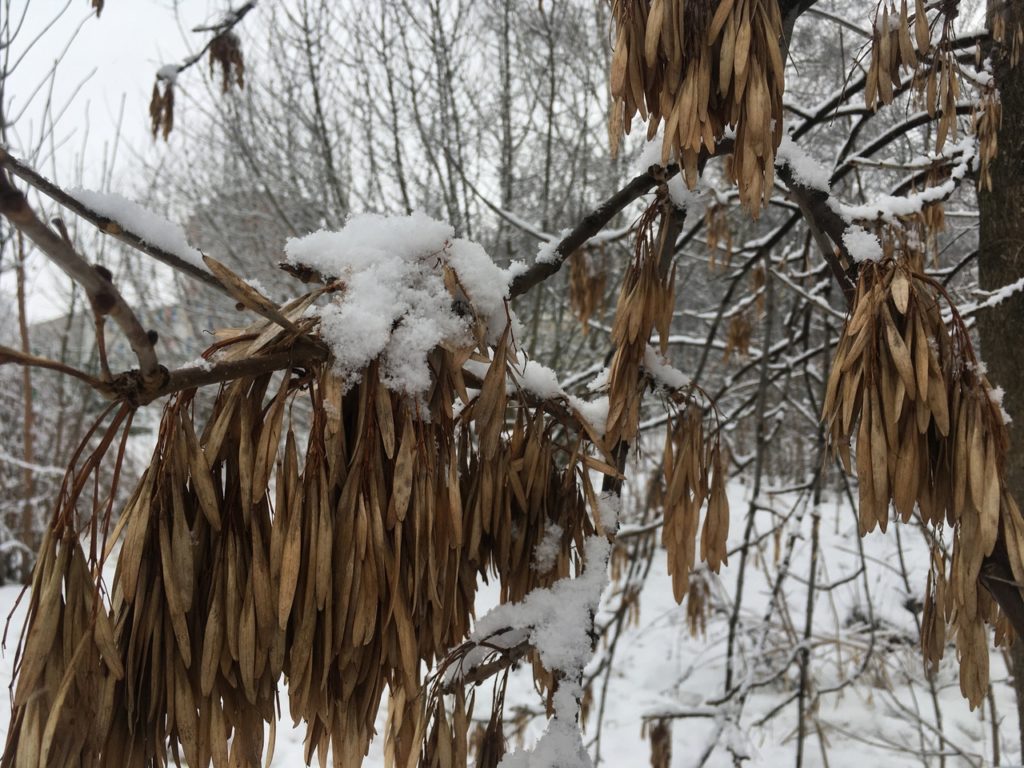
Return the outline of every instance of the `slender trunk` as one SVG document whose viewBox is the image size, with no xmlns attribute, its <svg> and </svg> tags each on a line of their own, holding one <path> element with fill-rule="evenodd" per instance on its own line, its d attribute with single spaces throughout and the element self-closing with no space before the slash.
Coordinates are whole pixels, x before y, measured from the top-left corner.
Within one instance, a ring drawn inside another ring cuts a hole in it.
<svg viewBox="0 0 1024 768">
<path fill-rule="evenodd" d="M 1010 50 L 1014 33 L 1024 22 L 1024 7 L 1019 3 L 989 0 L 990 19 L 995 12 L 1004 14 L 1006 46 L 994 45 L 992 51 L 995 82 L 1000 92 L 1002 107 L 1002 125 L 998 134 L 998 155 L 991 168 L 992 188 L 979 190 L 980 229 L 978 270 L 980 286 L 987 290 L 994 290 L 1020 279 L 1024 274 L 1024 158 L 1024 62 L 1011 60 Z M 1003 406 L 1013 419 L 1010 426 L 1011 449 L 1006 460 L 1006 477 L 1009 489 L 1018 500 L 1024 499 L 1024 356 L 1019 353 L 1020 318 L 1024 317 L 1024 293 L 1018 292 L 1001 303 L 980 313 L 977 324 L 982 351 L 992 381 L 1005 389 Z M 1022 746 L 1024 751 L 1024 641 L 1017 641 L 1010 650 L 1011 672 L 1016 695 Z"/>
<path fill-rule="evenodd" d="M 511 1 L 503 2 L 500 53 L 501 99 L 500 104 L 501 134 L 501 207 L 507 211 L 512 209 L 513 190 L 512 186 L 513 174 L 512 101 L 511 63 Z M 515 234 L 507 223 L 501 222 L 500 227 L 499 243 L 504 246 L 504 257 L 510 262 L 513 257 L 512 238 Z"/>
<path fill-rule="evenodd" d="M 313 132 L 321 147 L 324 169 L 335 207 L 331 219 L 338 222 L 343 221 L 349 208 L 347 196 L 337 170 L 332 139 L 336 137 L 336 131 L 332 131 L 328 126 L 324 111 L 321 90 L 321 79 L 323 64 L 323 44 L 322 37 L 324 26 L 323 13 L 316 21 L 309 18 L 310 10 L 307 5 L 303 3 L 302 16 L 303 51 L 313 99 L 314 111 Z"/>
<path fill-rule="evenodd" d="M 23 458 L 25 465 L 23 472 L 23 506 L 20 533 L 21 542 L 32 552 L 37 550 L 36 534 L 35 507 L 33 501 L 35 494 L 34 476 L 31 466 L 35 460 L 34 437 L 35 425 L 31 371 L 31 366 L 22 366 L 23 420 Z M 18 318 L 21 348 L 23 352 L 30 353 L 29 333 L 26 313 L 24 240 L 20 232 L 16 238 L 16 267 Z M 32 568 L 27 564 L 22 570 L 22 579 L 30 579 Z"/>
</svg>

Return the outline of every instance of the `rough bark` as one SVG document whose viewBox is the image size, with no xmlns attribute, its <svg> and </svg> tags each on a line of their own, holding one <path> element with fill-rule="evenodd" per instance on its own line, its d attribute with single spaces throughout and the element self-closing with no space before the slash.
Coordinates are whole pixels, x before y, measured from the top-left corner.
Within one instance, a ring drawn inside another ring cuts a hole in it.
<svg viewBox="0 0 1024 768">
<path fill-rule="evenodd" d="M 994 46 L 992 54 L 995 80 L 1001 94 L 1003 122 L 998 135 L 999 154 L 992 166 L 992 189 L 979 191 L 980 230 L 979 239 L 979 282 L 983 289 L 994 290 L 1020 279 L 1024 274 L 1024 62 L 1011 63 L 1008 47 Z M 1014 420 L 1010 425 L 1011 448 L 1006 465 L 1006 476 L 1009 489 L 1019 501 L 1024 500 L 1024 355 L 1021 351 L 1021 332 L 1024 328 L 1024 293 L 1018 292 L 1002 303 L 980 314 L 977 325 L 982 352 L 992 382 L 1005 388 L 1004 407 Z M 1018 641 L 1011 648 L 1011 670 L 1016 694 L 1022 746 L 1024 750 L 1024 641 Z M 1004 4 L 1001 0 L 990 0 L 990 9 L 1007 8 L 1007 39 L 1024 21 L 1024 7 L 1019 3 Z"/>
</svg>

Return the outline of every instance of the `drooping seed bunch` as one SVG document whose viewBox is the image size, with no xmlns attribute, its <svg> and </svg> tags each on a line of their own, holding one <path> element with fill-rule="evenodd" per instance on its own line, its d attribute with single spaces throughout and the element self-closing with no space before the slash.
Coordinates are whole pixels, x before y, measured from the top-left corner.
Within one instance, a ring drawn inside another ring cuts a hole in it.
<svg viewBox="0 0 1024 768">
<path fill-rule="evenodd" d="M 275 725 L 278 685 L 286 677 L 291 716 L 307 723 L 306 760 L 333 752 L 334 765 L 357 766 L 368 748 L 384 689 L 390 689 L 386 750 L 393 765 L 415 766 L 427 736 L 445 756 L 444 741 L 465 743 L 465 712 L 429 727 L 420 670 L 461 642 L 469 628 L 478 577 L 498 575 L 504 600 L 516 600 L 581 568 L 582 541 L 602 525 L 588 513 L 584 497 L 595 498 L 588 470 L 612 471 L 599 436 L 569 407 L 517 394 L 517 409 L 509 419 L 509 332 L 495 346 L 479 394 L 471 398 L 462 369 L 473 350 L 439 345 L 428 355 L 431 389 L 417 398 L 388 389 L 379 358 L 343 382 L 327 360 L 282 373 L 237 379 L 223 386 L 210 407 L 199 404 L 195 389 L 179 393 L 165 409 L 154 454 L 112 537 L 124 536 L 108 607 L 102 599 L 97 556 L 86 560 L 71 523 L 86 476 L 68 475 L 73 492 L 64 494 L 39 562 L 4 766 L 162 765 L 183 758 L 191 766 L 256 766 L 263 760 L 266 724 Z M 265 321 L 223 335 L 216 349 L 220 360 L 233 361 L 285 349 L 317 321 L 304 315 L 320 289 L 275 311 L 284 325 Z"/>
<path fill-rule="evenodd" d="M 149 109 L 152 135 L 154 139 L 160 134 L 166 142 L 174 126 L 174 83 L 168 80 L 163 82 L 163 88 L 161 92 L 161 82 L 159 78 L 154 84 Z"/>
<path fill-rule="evenodd" d="M 520 602 L 532 589 L 548 586 L 574 572 L 572 550 L 583 552 L 584 537 L 593 534 L 596 528 L 587 511 L 583 493 L 577 475 L 585 465 L 581 456 L 559 446 L 557 423 L 537 411 L 518 408 L 508 437 L 491 461 L 465 450 L 460 453 L 466 458 L 460 470 L 463 501 L 472 524 L 465 532 L 465 556 L 472 562 L 491 569 L 500 577 L 502 602 Z M 547 540 L 551 557 L 537 560 L 538 547 Z"/>
<path fill-rule="evenodd" d="M 777 0 L 724 0 L 716 4 L 708 0 L 611 0 L 617 30 L 610 74 L 611 93 L 614 101 L 612 123 L 613 149 L 621 131 L 629 132 L 635 114 L 648 122 L 648 139 L 653 138 L 663 121 L 665 125 L 662 163 L 674 159 L 683 168 L 688 185 L 693 189 L 698 177 L 698 159 L 702 150 L 713 153 L 729 126 L 736 130 L 735 161 L 730 165 L 731 177 L 738 185 L 741 200 L 756 218 L 762 203 L 770 198 L 774 174 L 774 155 L 782 136 L 782 97 L 784 89 L 784 63 L 780 46 L 782 26 Z"/>
<path fill-rule="evenodd" d="M 656 720 L 645 720 L 642 729 L 649 738 L 651 747 L 651 753 L 650 762 L 651 768 L 671 768 L 672 744 L 671 719 L 661 718 Z"/>
<path fill-rule="evenodd" d="M 1024 46 L 1024 19 L 1019 12 L 1013 13 L 1015 6 L 1011 3 L 992 5 L 989 10 L 989 22 L 993 40 L 1003 46 L 1008 55 L 1010 67 L 1015 68 L 1019 63 Z"/>
<path fill-rule="evenodd" d="M 449 714 L 443 695 L 436 697 L 434 704 L 431 729 L 423 745 L 423 750 L 418 765 L 424 768 L 451 768 L 469 765 L 469 727 L 471 723 L 473 705 L 472 696 L 467 704 L 465 691 L 459 686 L 454 693 L 454 701 Z M 478 765 L 497 765 L 497 760 L 485 762 L 478 759 Z"/>
<path fill-rule="evenodd" d="M 668 556 L 668 571 L 672 579 L 674 597 L 679 604 L 689 592 L 690 573 L 695 563 L 700 509 L 706 500 L 708 505 L 700 538 L 700 557 L 715 574 L 727 560 L 726 542 L 729 524 L 729 508 L 725 490 L 724 463 L 718 442 L 705 440 L 702 408 L 692 403 L 680 414 L 672 419 L 666 434 L 662 465 L 665 482 L 663 542 Z"/>
<path fill-rule="evenodd" d="M 753 333 L 754 327 L 747 311 L 733 315 L 730 319 L 726 335 L 726 346 L 722 361 L 727 363 L 734 352 L 743 357 L 747 357 L 749 353 L 749 348 Z"/>
<path fill-rule="evenodd" d="M 992 191 L 991 166 L 998 153 L 998 134 L 1002 119 L 1002 106 L 993 80 L 984 90 L 972 115 L 972 130 L 978 140 L 978 152 L 980 163 L 978 175 L 978 188 Z"/>
<path fill-rule="evenodd" d="M 901 0 L 898 12 L 894 0 L 883 0 L 875 12 L 870 53 L 871 58 L 865 82 L 865 102 L 869 109 L 877 109 L 879 104 L 888 104 L 892 102 L 895 90 L 902 86 L 901 70 L 905 68 L 913 74 L 917 71 L 920 59 L 930 50 L 930 31 L 923 0 L 915 0 L 915 12 L 912 20 L 909 15 L 907 0 Z"/>
<path fill-rule="evenodd" d="M 934 149 L 940 154 L 948 137 L 955 137 L 957 132 L 957 106 L 961 96 L 963 76 L 954 43 L 955 39 L 954 22 L 959 11 L 958 2 L 940 4 L 938 13 L 930 23 L 923 0 L 915 0 L 915 10 L 912 18 L 908 13 L 908 0 L 901 0 L 898 13 L 894 0 L 884 0 L 875 10 L 871 48 L 871 60 L 865 82 L 865 101 L 870 110 L 891 103 L 903 85 L 902 70 L 907 69 L 912 77 L 912 84 L 929 116 L 938 119 Z M 984 92 L 975 106 L 975 128 L 988 129 L 980 120 L 985 112 L 998 120 L 998 113 L 988 107 L 990 99 Z M 985 138 L 990 154 L 994 157 L 995 145 Z M 939 31 L 934 40 L 932 27 L 938 27 Z"/>
<path fill-rule="evenodd" d="M 728 218 L 728 206 L 720 203 L 714 203 L 707 206 L 705 213 L 705 229 L 710 268 L 715 269 L 720 263 L 723 268 L 729 268 L 733 254 L 733 243 Z"/>
<path fill-rule="evenodd" d="M 12 699 L 12 718 L 7 742 L 21 745 L 17 754 L 5 755 L 4 766 L 66 766 L 89 765 L 88 756 L 102 751 L 108 732 L 115 723 L 116 693 L 125 672 L 114 638 L 113 624 L 107 608 L 93 590 L 92 578 L 82 547 L 71 527 L 46 531 L 32 583 L 28 609 L 29 623 L 18 657 L 19 685 Z"/>
<path fill-rule="evenodd" d="M 604 260 L 604 246 L 599 244 L 597 255 L 588 249 L 579 249 L 568 258 L 568 273 L 570 307 L 580 322 L 583 335 L 589 335 L 589 320 L 602 312 L 604 308 L 607 279 L 607 270 L 603 268 Z"/>
<path fill-rule="evenodd" d="M 656 330 L 659 336 L 661 353 L 665 354 L 674 307 L 675 273 L 668 263 L 666 238 L 671 237 L 668 208 L 656 199 L 641 217 L 633 259 L 623 281 L 612 332 L 615 349 L 609 372 L 609 412 L 605 436 L 608 446 L 636 440 L 641 401 L 649 385 L 665 390 L 673 410 L 667 426 L 663 458 L 663 482 L 659 499 L 664 511 L 663 543 L 667 550 L 676 601 L 681 602 L 687 591 L 689 574 L 695 563 L 699 510 L 708 499 L 708 510 L 701 538 L 701 557 L 715 573 L 726 559 L 725 542 L 728 531 L 728 503 L 725 495 L 724 464 L 718 442 L 705 440 L 702 409 L 697 403 L 689 385 L 638 375 L 649 363 L 649 341 Z"/>
<path fill-rule="evenodd" d="M 698 569 L 691 574 L 686 602 L 688 627 L 691 637 L 706 637 L 707 621 L 711 614 L 712 609 L 710 584 L 706 571 Z"/>
<path fill-rule="evenodd" d="M 19 682 L 11 698 L 11 718 L 1 764 L 5 767 L 95 765 L 91 757 L 104 749 L 109 731 L 117 724 L 118 690 L 125 676 L 125 665 L 116 643 L 114 622 L 107 601 L 94 586 L 100 548 L 108 543 L 94 535 L 87 556 L 75 527 L 89 488 L 93 489 L 93 532 L 110 519 L 115 494 L 100 482 L 117 484 L 122 468 L 127 435 L 132 422 L 131 407 L 122 404 L 101 434 L 98 429 L 114 409 L 111 405 L 75 451 L 62 484 L 51 524 L 44 533 L 33 572 L 26 613 L 14 665 Z M 118 434 L 122 435 L 113 466 L 113 476 L 102 478 L 103 460 Z M 95 440 L 92 452 L 85 449 Z"/>
<path fill-rule="evenodd" d="M 666 351 L 675 300 L 675 267 L 670 265 L 671 245 L 664 240 L 669 236 L 668 217 L 672 215 L 662 201 L 656 199 L 641 216 L 632 260 L 623 279 L 611 335 L 614 350 L 609 373 L 609 410 L 605 437 L 608 445 L 614 446 L 621 441 L 632 444 L 636 436 L 641 402 L 648 383 L 637 373 L 642 369 L 652 334 L 658 330 L 662 355 Z"/>
<path fill-rule="evenodd" d="M 967 330 L 952 306 L 951 329 L 942 318 L 942 288 L 900 260 L 863 263 L 850 318 L 840 339 L 829 378 L 823 412 L 832 447 L 850 469 L 850 439 L 855 435 L 861 534 L 887 526 L 890 501 L 905 522 L 917 511 L 924 522 L 939 528 L 945 523 L 953 527 L 954 537 L 948 584 L 939 575 L 932 579 L 931 588 L 943 594 L 947 604 L 928 616 L 944 615 L 956 625 L 963 692 L 975 706 L 985 692 L 987 657 L 982 621 L 998 622 L 996 605 L 978 581 L 984 559 L 993 553 L 1000 530 L 1010 532 L 1021 526 L 1016 505 L 1004 489 L 1002 472 L 1009 441 L 999 403 L 975 356 Z M 938 632 L 933 625 L 924 638 L 927 657 L 934 656 Z"/>
</svg>

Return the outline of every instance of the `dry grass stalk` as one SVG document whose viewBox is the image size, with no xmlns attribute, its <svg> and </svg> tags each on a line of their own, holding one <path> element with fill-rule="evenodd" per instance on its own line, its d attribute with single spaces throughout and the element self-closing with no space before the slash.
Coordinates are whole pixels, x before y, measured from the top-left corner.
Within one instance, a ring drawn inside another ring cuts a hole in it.
<svg viewBox="0 0 1024 768">
<path fill-rule="evenodd" d="M 967 330 L 953 306 L 951 328 L 943 320 L 940 301 L 948 299 L 940 285 L 898 260 L 862 264 L 854 305 L 838 346 L 829 380 L 823 411 L 833 449 L 850 469 L 849 440 L 856 435 L 856 464 L 859 481 L 861 534 L 887 526 L 890 501 L 905 522 L 918 510 L 923 521 L 938 527 L 947 522 L 955 530 L 948 578 L 940 572 L 945 565 L 936 558 L 929 587 L 931 601 L 923 639 L 925 657 L 933 662 L 943 646 L 937 623 L 943 614 L 956 628 L 962 692 L 975 707 L 987 693 L 987 652 L 982 622 L 995 624 L 999 618 L 995 603 L 978 581 L 984 559 L 992 554 L 1001 529 L 1008 538 L 1008 546 L 1024 553 L 1024 529 L 1015 503 L 1004 487 L 1003 468 L 1008 440 L 1001 409 L 975 356 Z"/>
<path fill-rule="evenodd" d="M 784 64 L 781 51 L 782 24 L 777 0 L 727 0 L 718 4 L 705 0 L 611 0 L 617 30 L 610 76 L 614 104 L 612 132 L 614 150 L 621 125 L 628 134 L 635 114 L 648 122 L 648 139 L 653 138 L 664 121 L 663 165 L 671 158 L 678 162 L 691 189 L 696 184 L 698 160 L 702 148 L 713 153 L 728 126 L 736 129 L 735 161 L 731 164 L 731 177 L 738 185 L 740 199 L 755 217 L 771 195 L 774 173 L 774 155 L 782 136 L 782 98 L 784 87 Z"/>
</svg>

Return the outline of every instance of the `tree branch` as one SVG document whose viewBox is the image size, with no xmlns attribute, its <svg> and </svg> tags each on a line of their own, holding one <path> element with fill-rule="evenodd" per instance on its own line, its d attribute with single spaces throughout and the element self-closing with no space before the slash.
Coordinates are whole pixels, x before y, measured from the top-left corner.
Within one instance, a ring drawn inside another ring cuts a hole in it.
<svg viewBox="0 0 1024 768">
<path fill-rule="evenodd" d="M 612 219 L 629 205 L 659 184 L 678 174 L 679 165 L 671 165 L 663 169 L 659 166 L 653 166 L 646 172 L 636 177 L 582 219 L 559 243 L 554 250 L 551 260 L 536 262 L 513 280 L 510 286 L 509 297 L 516 298 L 559 271 L 567 258 L 608 224 Z"/>
<path fill-rule="evenodd" d="M 852 263 L 848 252 L 843 242 L 843 235 L 849 226 L 828 204 L 829 196 L 825 191 L 813 188 L 800 183 L 795 180 L 792 169 L 789 163 L 777 165 L 777 177 L 787 185 L 791 197 L 799 206 L 816 242 L 846 298 L 848 304 L 852 303 L 855 287 L 842 261 L 844 257 L 847 264 Z"/>
<path fill-rule="evenodd" d="M 6 167 L 10 172 L 50 198 L 92 224 L 101 231 L 148 255 L 172 268 L 229 296 L 231 295 L 223 285 L 209 272 L 183 259 L 177 255 L 147 242 L 138 234 L 126 228 L 122 224 L 100 214 L 90 208 L 24 163 L 9 154 L 4 148 L 0 147 L 0 165 Z"/>
<path fill-rule="evenodd" d="M 151 386 L 167 373 L 158 362 L 152 339 L 107 275 L 91 265 L 39 218 L 29 205 L 23 193 L 12 184 L 6 173 L 0 170 L 0 210 L 16 228 L 35 243 L 44 254 L 84 289 L 93 307 L 98 314 L 110 316 L 121 328 L 138 360 L 145 386 Z"/>
</svg>

